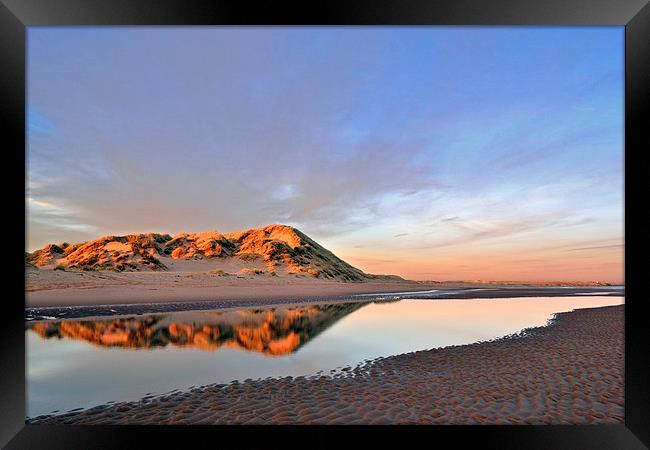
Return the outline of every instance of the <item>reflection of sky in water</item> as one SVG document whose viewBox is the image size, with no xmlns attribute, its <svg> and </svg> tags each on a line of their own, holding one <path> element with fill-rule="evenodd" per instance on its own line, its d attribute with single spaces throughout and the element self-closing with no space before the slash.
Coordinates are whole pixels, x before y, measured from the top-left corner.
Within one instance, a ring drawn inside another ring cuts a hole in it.
<svg viewBox="0 0 650 450">
<path fill-rule="evenodd" d="M 553 313 L 584 307 L 593 307 L 623 303 L 623 297 L 580 297 L 519 298 L 464 300 L 403 300 L 391 303 L 372 303 L 354 310 L 327 327 L 292 353 L 279 356 L 271 356 L 258 352 L 222 347 L 210 352 L 189 347 L 168 346 L 151 349 L 124 349 L 112 347 L 100 347 L 81 340 L 64 339 L 43 339 L 35 333 L 27 331 L 27 350 L 28 415 L 32 416 L 57 410 L 64 411 L 79 407 L 87 407 L 111 401 L 135 400 L 149 393 L 160 393 L 213 383 L 226 383 L 231 381 L 279 376 L 311 375 L 321 370 L 325 373 L 338 367 L 353 366 L 365 359 L 451 345 L 459 345 L 491 339 L 520 331 L 527 327 L 544 325 Z M 179 313 L 168 315 L 169 320 L 181 322 L 199 320 L 202 313 Z"/>
</svg>

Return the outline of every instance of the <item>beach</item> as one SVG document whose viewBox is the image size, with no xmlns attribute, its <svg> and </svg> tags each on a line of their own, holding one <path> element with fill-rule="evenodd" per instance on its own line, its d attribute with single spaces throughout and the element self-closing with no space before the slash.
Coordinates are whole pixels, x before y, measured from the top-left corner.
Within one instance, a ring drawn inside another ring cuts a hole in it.
<svg viewBox="0 0 650 450">
<path fill-rule="evenodd" d="M 132 402 L 123 402 L 55 415 L 46 415 L 28 419 L 28 423 L 61 424 L 603 424 L 624 423 L 624 305 L 576 310 L 558 314 L 549 325 L 525 330 L 517 334 L 486 342 L 419 351 L 372 360 L 322 376 L 271 378 L 205 386 L 155 397 L 151 396 Z"/>
<path fill-rule="evenodd" d="M 71 272 L 31 269 L 26 269 L 26 307 L 70 306 L 139 303 L 180 303 L 210 301 L 217 300 L 235 302 L 239 300 L 256 298 L 262 300 L 274 299 L 297 300 L 307 297 L 329 298 L 334 296 L 381 292 L 433 289 L 436 285 L 403 280 L 354 282 L 315 279 L 311 277 L 294 277 L 259 275 L 245 276 L 212 274 L 208 272 L 142 272 L 120 273 L 103 271 Z"/>
<path fill-rule="evenodd" d="M 525 284 L 518 285 L 481 282 L 429 282 L 406 280 L 373 280 L 358 282 L 319 279 L 311 277 L 255 275 L 249 276 L 216 274 L 204 271 L 138 272 L 120 273 L 105 271 L 63 271 L 26 268 L 26 308 L 33 308 L 105 305 L 170 304 L 173 309 L 186 303 L 188 309 L 200 309 L 190 304 L 204 302 L 215 302 L 210 308 L 240 305 L 244 302 L 254 303 L 259 305 L 342 299 L 349 301 L 354 295 L 361 295 L 418 292 L 433 290 L 455 290 L 452 298 L 536 296 L 543 290 L 544 294 L 559 295 L 595 292 L 604 287 L 590 285 L 569 284 L 565 286 Z M 482 293 L 472 289 L 483 289 Z"/>
</svg>

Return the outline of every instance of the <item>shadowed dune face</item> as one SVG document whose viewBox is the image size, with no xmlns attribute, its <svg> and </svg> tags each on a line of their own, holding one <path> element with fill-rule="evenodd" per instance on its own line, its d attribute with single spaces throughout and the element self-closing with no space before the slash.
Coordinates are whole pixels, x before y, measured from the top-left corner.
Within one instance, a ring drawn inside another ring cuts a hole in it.
<svg viewBox="0 0 650 450">
<path fill-rule="evenodd" d="M 193 348 L 212 352 L 222 347 L 241 349 L 272 355 L 283 355 L 293 352 L 343 317 L 360 308 L 363 304 L 349 304 L 321 305 L 296 308 L 279 308 L 268 310 L 255 310 L 201 313 L 182 313 L 165 316 L 148 316 L 141 318 L 119 318 L 110 320 L 42 322 L 29 325 L 29 329 L 45 339 L 66 338 L 83 341 L 102 347 L 115 347 L 133 349 L 148 349 L 171 346 Z"/>
<path fill-rule="evenodd" d="M 136 271 L 141 270 L 167 270 L 164 260 L 208 260 L 226 263 L 234 261 L 260 261 L 264 270 L 260 270 L 254 274 L 270 274 L 303 275 L 320 278 L 354 281 L 381 278 L 381 276 L 367 274 L 342 260 L 295 228 L 282 225 L 270 225 L 263 228 L 234 233 L 222 234 L 216 231 L 189 234 L 184 233 L 173 236 L 152 233 L 122 236 L 109 236 L 79 244 L 51 244 L 26 256 L 26 262 L 43 269 Z"/>
</svg>

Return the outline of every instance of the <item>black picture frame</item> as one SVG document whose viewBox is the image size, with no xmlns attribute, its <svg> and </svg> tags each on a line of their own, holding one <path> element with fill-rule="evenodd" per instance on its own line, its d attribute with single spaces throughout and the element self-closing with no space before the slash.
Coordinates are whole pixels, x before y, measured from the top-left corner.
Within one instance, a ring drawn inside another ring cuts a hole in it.
<svg viewBox="0 0 650 450">
<path fill-rule="evenodd" d="M 650 446 L 650 353 L 643 345 L 649 335 L 644 316 L 642 284 L 646 277 L 643 258 L 647 253 L 647 221 L 643 217 L 643 195 L 648 166 L 643 158 L 650 142 L 647 114 L 650 104 L 650 6 L 646 0 L 373 0 L 310 2 L 299 5 L 274 1 L 252 5 L 246 2 L 157 0 L 0 0 L 0 48 L 2 68 L 0 78 L 1 106 L 6 142 L 3 182 L 6 186 L 4 200 L 13 200 L 5 215 L 10 227 L 11 255 L 5 273 L 16 292 L 6 291 L 2 305 L 5 318 L 0 343 L 2 350 L 0 416 L 0 444 L 12 449 L 49 448 L 135 448 L 154 439 L 171 445 L 188 441 L 223 443 L 225 437 L 249 440 L 253 437 L 273 444 L 285 431 L 294 434 L 296 445 L 310 445 L 316 439 L 323 444 L 334 430 L 338 434 L 364 433 L 363 439 L 397 438 L 401 444 L 422 441 L 435 445 L 443 437 L 458 446 L 466 444 L 490 448 L 573 448 L 632 449 Z M 24 241 L 15 238 L 25 232 L 25 205 L 24 201 L 25 175 L 7 156 L 25 153 L 26 26 L 151 25 L 273 25 L 616 25 L 625 27 L 625 282 L 625 425 L 545 426 L 477 426 L 365 427 L 215 427 L 60 426 L 25 425 L 24 272 L 20 273 L 24 258 Z"/>
</svg>

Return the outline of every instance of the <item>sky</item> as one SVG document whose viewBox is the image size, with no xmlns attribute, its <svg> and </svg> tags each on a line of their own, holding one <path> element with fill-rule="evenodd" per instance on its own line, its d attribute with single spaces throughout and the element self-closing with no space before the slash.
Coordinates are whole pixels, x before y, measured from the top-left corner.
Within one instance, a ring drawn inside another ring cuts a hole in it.
<svg viewBox="0 0 650 450">
<path fill-rule="evenodd" d="M 345 260 L 367 272 L 393 274 L 420 280 L 585 280 L 623 283 L 624 27 L 443 27 L 32 27 L 28 28 L 26 250 L 30 252 L 52 242 L 79 242 L 104 236 L 146 232 L 174 233 L 213 230 L 232 232 L 279 222 L 296 227 Z"/>
</svg>

